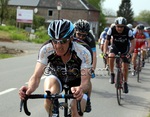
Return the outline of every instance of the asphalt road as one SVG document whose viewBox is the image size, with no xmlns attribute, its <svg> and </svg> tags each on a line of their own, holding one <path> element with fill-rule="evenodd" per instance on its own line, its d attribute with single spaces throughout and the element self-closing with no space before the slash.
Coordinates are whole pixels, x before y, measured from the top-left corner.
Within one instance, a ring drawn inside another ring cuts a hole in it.
<svg viewBox="0 0 150 117">
<path fill-rule="evenodd" d="M 98 59 L 96 74 L 96 78 L 92 79 L 92 81 L 93 87 L 91 100 L 92 104 L 92 111 L 91 113 L 87 113 L 86 112 L 85 117 L 145 117 L 148 115 L 150 107 L 150 73 L 149 74 L 150 68 L 150 63 L 146 63 L 146 64 L 141 73 L 140 83 L 137 83 L 136 78 L 137 77 L 134 77 L 129 74 L 129 93 L 127 94 L 123 94 L 123 98 L 121 107 L 117 103 L 116 94 L 114 85 L 113 85 L 108 82 L 109 78 L 106 71 L 98 71 L 99 69 L 104 67 L 103 66 L 102 60 L 98 55 L 97 60 Z M 24 112 L 19 113 L 19 106 L 20 100 L 18 95 L 18 91 L 19 89 L 22 85 L 26 85 L 28 80 L 32 73 L 33 72 L 37 57 L 37 54 L 28 54 L 26 55 L 12 58 L 0 60 L 0 117 L 27 117 L 24 113 Z M 38 99 L 40 100 L 29 100 L 28 105 L 31 112 L 31 117 L 47 117 L 46 111 L 44 109 L 43 104 L 43 100 Z M 34 92 L 37 93 L 43 93 L 43 82 L 44 80 L 42 78 L 39 88 Z M 100 51 L 98 49 L 97 52 L 99 55 Z"/>
</svg>

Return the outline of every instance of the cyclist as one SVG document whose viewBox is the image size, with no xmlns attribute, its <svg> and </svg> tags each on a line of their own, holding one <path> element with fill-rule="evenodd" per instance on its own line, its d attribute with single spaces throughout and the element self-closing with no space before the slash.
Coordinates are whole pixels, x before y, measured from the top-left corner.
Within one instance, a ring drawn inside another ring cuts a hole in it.
<svg viewBox="0 0 150 117">
<path fill-rule="evenodd" d="M 132 31 L 133 29 L 133 25 L 129 23 L 128 25 L 127 23 L 127 27 L 129 27 Z"/>
<path fill-rule="evenodd" d="M 101 33 L 98 41 L 99 43 L 100 48 L 102 52 L 102 56 L 103 55 L 104 45 L 105 39 L 106 41 L 107 32 L 109 28 L 110 27 L 106 27 L 105 26 L 104 31 L 101 32 L 103 33 Z M 109 66 L 107 65 L 107 61 L 104 57 L 103 60 L 104 58 L 105 68 L 108 69 L 105 67 Z"/>
<path fill-rule="evenodd" d="M 133 33 L 133 25 L 129 23 L 128 25 L 127 23 L 127 28 L 128 26 L 130 30 L 131 29 Z M 130 65 L 131 61 L 128 66 L 129 71 L 131 69 Z"/>
<path fill-rule="evenodd" d="M 85 43 L 89 45 L 92 50 L 93 54 L 93 63 L 92 65 L 93 69 L 93 73 L 96 67 L 96 60 L 97 62 L 96 57 L 96 45 L 94 36 L 91 34 L 90 30 L 90 26 L 88 21 L 86 20 L 80 19 L 74 24 L 75 26 L 75 32 L 74 36 L 79 39 L 85 42 Z M 90 112 L 91 110 L 91 104 L 90 99 L 92 88 L 92 84 L 90 81 L 90 88 L 87 93 L 88 97 L 87 104 L 85 112 Z"/>
<path fill-rule="evenodd" d="M 127 22 L 125 18 L 123 17 L 119 17 L 117 18 L 116 18 L 115 22 L 115 26 L 114 26 L 110 28 L 109 29 L 107 33 L 107 38 L 104 45 L 104 52 L 105 56 L 107 56 L 106 53 L 107 52 L 108 44 L 109 43 L 111 38 L 113 38 L 111 46 L 109 55 L 108 55 L 109 57 L 113 57 L 120 52 L 126 56 L 128 57 L 126 58 L 121 59 L 123 60 L 123 65 L 122 63 L 124 82 L 124 93 L 128 93 L 127 75 L 128 73 L 128 64 L 129 62 L 127 58 L 131 57 L 130 56 L 130 53 L 133 51 L 134 47 L 134 40 L 132 32 L 126 25 L 126 21 Z M 114 72 L 114 58 L 109 58 L 109 63 L 111 75 L 111 79 L 110 80 L 112 85 L 114 82 L 115 75 Z M 131 46 L 130 47 L 129 41 L 131 42 Z"/>
<path fill-rule="evenodd" d="M 90 51 L 82 45 L 77 43 L 78 42 L 73 41 L 74 25 L 69 20 L 65 19 L 60 19 L 62 20 L 55 20 L 51 22 L 50 23 L 48 29 L 48 33 L 51 38 L 51 39 L 44 44 L 41 48 L 39 52 L 38 58 L 35 69 L 33 74 L 29 80 L 28 86 L 22 86 L 19 91 L 20 98 L 23 99 L 25 98 L 25 95 L 29 95 L 37 89 L 39 85 L 41 76 L 42 76 L 45 68 L 48 64 L 50 64 L 51 70 L 51 75 L 47 76 L 46 77 L 44 84 L 44 91 L 49 90 L 53 94 L 60 93 L 63 89 L 63 85 L 64 83 L 68 85 L 70 89 L 70 93 L 71 91 L 76 99 L 74 99 L 71 103 L 71 113 L 73 117 L 79 117 L 77 110 L 76 100 L 81 100 L 81 107 L 83 112 L 84 110 L 86 105 L 87 95 L 83 93 L 88 91 L 89 87 L 90 77 L 91 77 L 90 73 L 92 66 L 92 57 Z M 51 117 L 52 115 L 52 105 L 50 100 L 46 99 L 44 103 L 45 108 L 50 115 Z M 58 113 L 54 115 L 58 115 L 54 117 L 59 117 L 59 113 Z"/>
<path fill-rule="evenodd" d="M 146 27 L 145 31 L 149 34 L 149 38 L 150 36 L 150 27 Z M 148 41 L 148 48 L 150 48 L 150 38 Z"/>
<path fill-rule="evenodd" d="M 141 50 L 142 55 L 141 53 L 142 65 L 143 68 L 145 64 L 145 57 L 144 57 L 146 53 L 146 40 L 149 39 L 149 36 L 147 32 L 144 32 L 144 25 L 142 24 L 138 24 L 140 25 L 137 25 L 135 30 L 133 32 L 134 37 L 136 41 L 136 43 L 133 55 L 132 56 L 133 69 L 134 69 L 132 73 L 133 77 L 135 75 L 136 61 L 138 50 L 139 47 Z"/>
</svg>

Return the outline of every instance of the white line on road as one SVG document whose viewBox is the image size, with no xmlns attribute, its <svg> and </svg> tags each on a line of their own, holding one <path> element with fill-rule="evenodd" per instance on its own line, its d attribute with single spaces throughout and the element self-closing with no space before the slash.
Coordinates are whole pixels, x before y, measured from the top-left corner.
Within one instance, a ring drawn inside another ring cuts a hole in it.
<svg viewBox="0 0 150 117">
<path fill-rule="evenodd" d="M 2 95 L 10 92 L 17 89 L 18 88 L 11 88 L 6 90 L 5 90 L 1 92 L 0 91 L 0 95 Z"/>
</svg>

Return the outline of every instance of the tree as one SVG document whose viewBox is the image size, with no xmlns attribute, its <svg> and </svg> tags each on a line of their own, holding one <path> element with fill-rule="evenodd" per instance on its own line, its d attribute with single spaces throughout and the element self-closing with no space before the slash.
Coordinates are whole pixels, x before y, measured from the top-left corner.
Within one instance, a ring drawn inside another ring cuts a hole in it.
<svg viewBox="0 0 150 117">
<path fill-rule="evenodd" d="M 105 16 L 102 11 L 102 3 L 106 0 L 87 0 L 89 3 L 90 4 L 92 5 L 100 11 L 99 21 L 100 23 L 100 28 L 99 26 L 100 32 L 102 32 L 106 25 L 106 21 Z"/>
<path fill-rule="evenodd" d="M 136 18 L 135 16 L 135 20 L 138 21 L 142 21 L 147 22 L 150 26 L 150 10 L 143 10 L 143 12 L 142 10 Z"/>
<path fill-rule="evenodd" d="M 1 17 L 0 24 L 4 23 L 3 22 L 3 21 L 7 15 L 8 13 L 8 1 L 10 0 L 0 0 L 0 19 Z"/>
<path fill-rule="evenodd" d="M 133 24 L 134 20 L 133 18 L 134 14 L 134 13 L 131 7 L 131 0 L 122 0 L 122 2 L 120 6 L 119 5 L 119 10 L 117 11 L 117 15 L 118 17 L 121 16 L 126 18 L 127 22 Z"/>
</svg>

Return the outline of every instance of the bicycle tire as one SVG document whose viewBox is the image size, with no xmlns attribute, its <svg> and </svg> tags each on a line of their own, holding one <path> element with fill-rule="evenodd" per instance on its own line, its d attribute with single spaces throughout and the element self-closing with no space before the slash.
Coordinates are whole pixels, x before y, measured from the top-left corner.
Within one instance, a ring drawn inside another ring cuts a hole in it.
<svg viewBox="0 0 150 117">
<path fill-rule="evenodd" d="M 137 75 L 137 82 L 139 82 L 140 73 L 141 63 L 140 57 L 138 57 L 137 64 L 137 69 L 136 67 Z"/>
<path fill-rule="evenodd" d="M 117 69 L 117 73 L 116 82 L 116 93 L 118 105 L 121 105 L 121 89 L 122 91 L 121 84 L 121 79 L 120 81 L 121 77 L 121 70 L 119 69 Z"/>
</svg>

